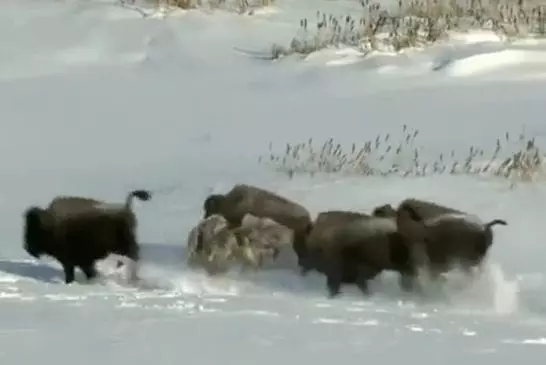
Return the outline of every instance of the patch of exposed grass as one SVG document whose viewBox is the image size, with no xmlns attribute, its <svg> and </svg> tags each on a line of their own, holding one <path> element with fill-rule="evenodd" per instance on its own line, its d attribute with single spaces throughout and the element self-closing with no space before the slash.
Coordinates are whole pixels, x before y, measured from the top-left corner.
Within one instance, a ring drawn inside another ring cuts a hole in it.
<svg viewBox="0 0 546 365">
<path fill-rule="evenodd" d="M 336 142 L 331 138 L 317 145 L 312 139 L 302 143 L 286 143 L 282 152 L 276 152 L 271 142 L 269 146 L 269 153 L 265 156 L 260 156 L 259 162 L 290 177 L 296 174 L 332 174 L 374 176 L 399 176 L 404 177 L 448 174 L 455 175 L 490 176 L 516 181 L 535 181 L 546 176 L 545 156 L 540 150 L 534 138 L 528 138 L 522 133 L 515 139 L 508 133 L 496 140 L 495 148 L 488 153 L 476 146 L 470 146 L 466 153 L 459 155 L 453 150 L 448 153 L 442 153 L 431 159 L 425 159 L 425 149 L 418 145 L 419 130 L 413 130 L 404 125 L 401 136 L 397 138 L 390 134 L 380 135 L 361 144 L 353 143 L 348 147 Z"/>
<path fill-rule="evenodd" d="M 287 48 L 276 44 L 272 48 L 272 59 L 295 53 L 305 55 L 328 47 L 342 45 L 355 48 L 365 54 L 373 50 L 396 51 L 411 47 L 421 47 L 449 37 L 450 32 L 466 32 L 472 30 L 489 30 L 495 32 L 502 39 L 510 40 L 519 37 L 544 37 L 546 33 L 546 0 L 397 0 L 397 5 L 390 9 L 384 8 L 378 3 L 367 0 L 360 0 L 362 7 L 361 13 L 338 16 L 317 12 L 315 21 L 313 25 L 307 18 L 300 21 L 300 29 Z"/>
</svg>

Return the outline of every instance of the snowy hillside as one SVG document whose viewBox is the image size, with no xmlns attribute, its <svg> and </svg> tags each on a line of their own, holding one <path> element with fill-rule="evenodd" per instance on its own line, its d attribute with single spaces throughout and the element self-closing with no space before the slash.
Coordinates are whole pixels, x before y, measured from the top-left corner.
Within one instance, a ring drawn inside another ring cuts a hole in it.
<svg viewBox="0 0 546 365">
<path fill-rule="evenodd" d="M 404 124 L 420 132 L 416 143 L 429 157 L 454 150 L 461 157 L 474 145 L 493 152 L 497 138 L 524 132 L 541 146 L 545 139 L 546 43 L 526 40 L 507 45 L 488 33 L 470 34 L 425 50 L 408 51 L 401 55 L 375 54 L 363 59 L 354 50 L 323 50 L 304 59 L 296 56 L 273 62 L 250 58 L 235 49 L 267 50 L 273 42 L 289 44 L 303 17 L 314 17 L 316 10 L 344 13 L 355 7 L 352 1 L 279 0 L 270 10 L 250 16 L 219 12 L 175 12 L 166 17 L 148 16 L 106 1 L 3 0 L 0 5 L 0 163 L 3 173 L 0 212 L 0 364 L 216 364 L 230 361 L 238 365 L 363 363 L 478 364 L 543 364 L 546 352 L 546 252 L 544 219 L 545 179 L 514 185 L 502 178 L 443 175 L 411 178 L 344 175 L 295 175 L 292 180 L 257 160 L 269 154 L 269 144 L 282 156 L 286 143 L 300 143 L 312 138 L 319 146 L 330 137 L 350 147 L 389 133 L 398 138 Z M 476 213 L 485 219 L 504 218 L 510 225 L 495 229 L 495 243 L 490 252 L 490 275 L 464 291 L 455 287 L 424 299 L 401 294 L 394 275 L 385 274 L 373 283 L 374 295 L 366 299 L 356 288 L 344 287 L 341 297 L 327 300 L 324 278 L 317 274 L 298 277 L 288 252 L 286 265 L 252 275 L 234 273 L 214 279 L 185 267 L 182 254 L 188 232 L 201 216 L 203 199 L 211 192 L 227 191 L 236 181 L 260 185 L 298 201 L 315 214 L 326 209 L 350 209 L 366 211 L 379 204 L 396 203 L 409 196 L 431 199 Z M 52 260 L 35 261 L 22 250 L 22 212 L 30 204 L 46 205 L 57 193 L 90 196 L 120 202 L 130 188 L 151 188 L 154 199 L 136 205 L 143 254 L 142 275 L 146 284 L 136 289 L 124 285 L 108 260 L 100 265 L 105 278 L 89 285 L 78 271 L 76 284 L 65 286 L 61 267 Z"/>
</svg>

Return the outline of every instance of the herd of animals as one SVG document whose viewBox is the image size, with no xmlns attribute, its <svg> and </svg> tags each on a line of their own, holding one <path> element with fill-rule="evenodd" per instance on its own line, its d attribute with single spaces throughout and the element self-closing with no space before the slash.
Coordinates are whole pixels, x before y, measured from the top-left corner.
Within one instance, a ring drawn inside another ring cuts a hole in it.
<svg viewBox="0 0 546 365">
<path fill-rule="evenodd" d="M 299 271 L 303 277 L 313 269 L 325 276 L 328 296 L 335 297 L 340 293 L 342 284 L 356 284 L 364 294 L 369 294 L 368 282 L 384 271 L 393 271 L 399 274 L 399 285 L 403 291 L 418 291 L 418 274 L 424 268 L 435 280 L 456 264 L 471 276 L 480 271 L 493 241 L 492 226 L 508 224 L 500 218 L 485 223 L 474 215 L 430 201 L 407 197 L 394 208 L 390 203 L 376 207 L 370 213 L 336 210 L 320 212 L 313 221 L 310 212 L 300 204 L 265 189 L 247 184 L 237 184 L 225 194 L 211 194 L 203 202 L 203 217 L 189 232 L 186 250 L 187 263 L 191 267 L 201 267 L 210 275 L 220 275 L 238 264 L 244 269 L 260 270 L 266 261 L 274 262 L 286 247 L 296 256 Z M 75 268 L 79 267 L 88 279 L 97 277 L 96 262 L 110 255 L 118 256 L 117 267 L 126 266 L 130 280 L 138 280 L 139 245 L 135 233 L 137 221 L 132 209 L 132 200 L 136 198 L 143 201 L 151 200 L 151 191 L 136 190 L 129 193 L 124 204 L 112 203 L 84 197 L 62 196 L 54 198 L 47 208 L 32 206 L 24 212 L 24 250 L 36 259 L 44 255 L 52 256 L 63 266 L 66 284 L 74 281 Z"/>
</svg>

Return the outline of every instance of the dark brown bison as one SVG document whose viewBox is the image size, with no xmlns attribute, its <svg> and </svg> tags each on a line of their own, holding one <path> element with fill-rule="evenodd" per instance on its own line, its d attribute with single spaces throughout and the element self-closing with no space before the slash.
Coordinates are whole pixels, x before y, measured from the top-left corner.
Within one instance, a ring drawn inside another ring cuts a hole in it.
<svg viewBox="0 0 546 365">
<path fill-rule="evenodd" d="M 412 198 L 408 198 L 399 203 L 398 207 L 395 209 L 389 204 L 382 205 L 377 207 L 373 210 L 372 215 L 380 217 L 395 217 L 399 209 L 409 208 L 423 219 L 432 218 L 444 214 L 466 214 L 466 213 L 456 209 L 438 204 L 433 202 Z"/>
<path fill-rule="evenodd" d="M 355 283 L 366 295 L 368 291 L 368 281 L 372 279 L 385 270 L 401 273 L 401 285 L 405 290 L 409 290 L 408 284 L 414 276 L 413 267 L 409 259 L 408 247 L 403 241 L 403 237 L 398 233 L 395 218 L 373 217 L 362 213 L 333 211 L 320 213 L 315 221 L 314 227 L 307 239 L 307 256 L 304 262 L 303 272 L 314 269 L 324 274 L 327 279 L 327 286 L 330 298 L 339 294 L 342 283 Z"/>
<path fill-rule="evenodd" d="M 94 209 L 98 212 L 111 214 L 112 213 L 126 211 L 132 211 L 132 207 L 133 197 L 137 196 L 141 200 L 149 200 L 151 197 L 150 192 L 141 190 L 136 190 L 127 195 L 125 204 L 107 202 L 105 201 L 87 197 L 71 196 L 59 196 L 54 198 L 50 203 L 47 209 L 58 219 L 77 214 L 90 209 Z M 124 263 L 118 259 L 116 267 L 120 268 Z"/>
<path fill-rule="evenodd" d="M 458 265 L 469 274 L 473 268 L 480 268 L 493 242 L 493 236 L 492 227 L 498 224 L 507 225 L 506 220 L 496 219 L 486 223 L 480 221 L 477 217 L 457 211 L 446 212 L 441 207 L 435 206 L 429 210 L 427 204 L 415 205 L 406 204 L 400 206 L 397 211 L 397 223 L 398 229 L 405 238 L 405 242 L 409 244 L 413 265 L 417 268 L 426 268 L 433 278 L 437 278 L 442 273 L 449 271 L 454 265 Z"/>
<path fill-rule="evenodd" d="M 309 212 L 301 205 L 271 192 L 258 187 L 242 184 L 236 184 L 227 194 L 214 194 L 207 197 L 204 202 L 204 219 L 213 214 L 217 214 L 221 215 L 227 219 L 231 228 L 241 227 L 243 218 L 247 213 L 259 218 L 268 218 L 294 231 L 293 248 L 298 257 L 298 263 L 305 255 L 305 240 L 312 227 L 312 222 Z"/>
<path fill-rule="evenodd" d="M 139 260 L 139 247 L 135 239 L 136 217 L 130 208 L 130 200 L 134 197 L 144 201 L 149 200 L 152 195 L 146 190 L 135 190 L 128 194 L 125 205 L 111 205 L 99 202 L 91 207 L 74 210 L 72 214 L 60 213 L 60 199 L 46 210 L 36 206 L 29 207 L 24 213 L 24 248 L 27 253 L 35 258 L 39 258 L 43 255 L 48 255 L 58 260 L 64 268 L 66 284 L 74 281 L 75 267 L 79 267 L 89 280 L 97 276 L 95 262 L 113 254 L 124 256 L 132 261 L 131 274 L 132 279 L 136 279 L 136 264 Z M 69 204 L 74 204 L 77 198 Z"/>
<path fill-rule="evenodd" d="M 331 211 L 320 212 L 315 219 L 313 223 L 313 227 L 306 238 L 306 252 L 308 246 L 320 246 L 322 241 L 329 242 L 337 231 L 337 227 L 351 221 L 369 217 L 368 214 L 351 211 L 329 210 Z M 303 257 L 300 261 L 300 273 L 304 276 L 311 270 L 315 269 L 311 258 Z"/>
</svg>

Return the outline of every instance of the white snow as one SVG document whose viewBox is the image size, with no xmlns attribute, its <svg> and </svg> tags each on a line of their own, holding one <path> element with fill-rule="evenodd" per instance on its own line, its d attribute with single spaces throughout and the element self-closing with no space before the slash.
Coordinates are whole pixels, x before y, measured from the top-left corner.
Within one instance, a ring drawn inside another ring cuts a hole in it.
<svg viewBox="0 0 546 365">
<path fill-rule="evenodd" d="M 505 44 L 488 34 L 459 35 L 454 41 L 397 55 L 376 53 L 364 58 L 353 50 L 323 50 L 306 58 L 291 57 L 275 63 L 248 58 L 233 49 L 267 49 L 272 42 L 287 44 L 298 31 L 300 17 L 314 17 L 316 10 L 344 13 L 359 6 L 354 1 L 279 0 L 273 10 L 246 16 L 217 11 L 174 12 L 168 15 L 143 17 L 139 12 L 114 5 L 114 1 L 1 0 L 0 5 L 0 165 L 2 169 L 0 271 L 0 364 L 220 364 L 361 364 L 365 363 L 476 364 L 543 363 L 546 326 L 546 245 L 544 241 L 545 181 L 511 186 L 507 180 L 457 176 L 408 178 L 297 176 L 291 180 L 257 163 L 258 156 L 267 153 L 268 144 L 333 139 L 349 144 L 374 139 L 378 133 L 398 132 L 404 123 L 420 131 L 419 142 L 432 155 L 454 149 L 464 154 L 472 144 L 487 149 L 508 131 L 515 135 L 523 128 L 540 143 L 546 135 L 544 96 L 546 92 L 546 44 L 539 40 Z M 366 299 L 355 287 L 345 286 L 341 297 L 327 300 L 324 278 L 316 273 L 300 278 L 290 264 L 258 273 L 213 278 L 185 268 L 183 250 L 188 232 L 202 214 L 202 201 L 208 193 L 225 191 L 238 182 L 256 184 L 278 192 L 303 204 L 314 214 L 327 209 L 371 210 L 376 204 L 395 203 L 409 196 L 433 199 L 487 219 L 504 218 L 510 225 L 495 227 L 495 243 L 490 252 L 490 272 L 468 289 L 456 284 L 425 299 L 401 294 L 395 275 L 385 274 L 373 283 L 374 295 Z M 146 285 L 136 288 L 126 286 L 110 260 L 101 263 L 102 280 L 87 284 L 78 271 L 76 284 L 65 286 L 61 268 L 52 260 L 35 261 L 22 250 L 22 211 L 30 204 L 46 205 L 55 194 L 74 194 L 122 202 L 129 188 L 151 188 L 155 193 L 151 201 L 135 204 L 143 253 L 142 272 Z"/>
</svg>

